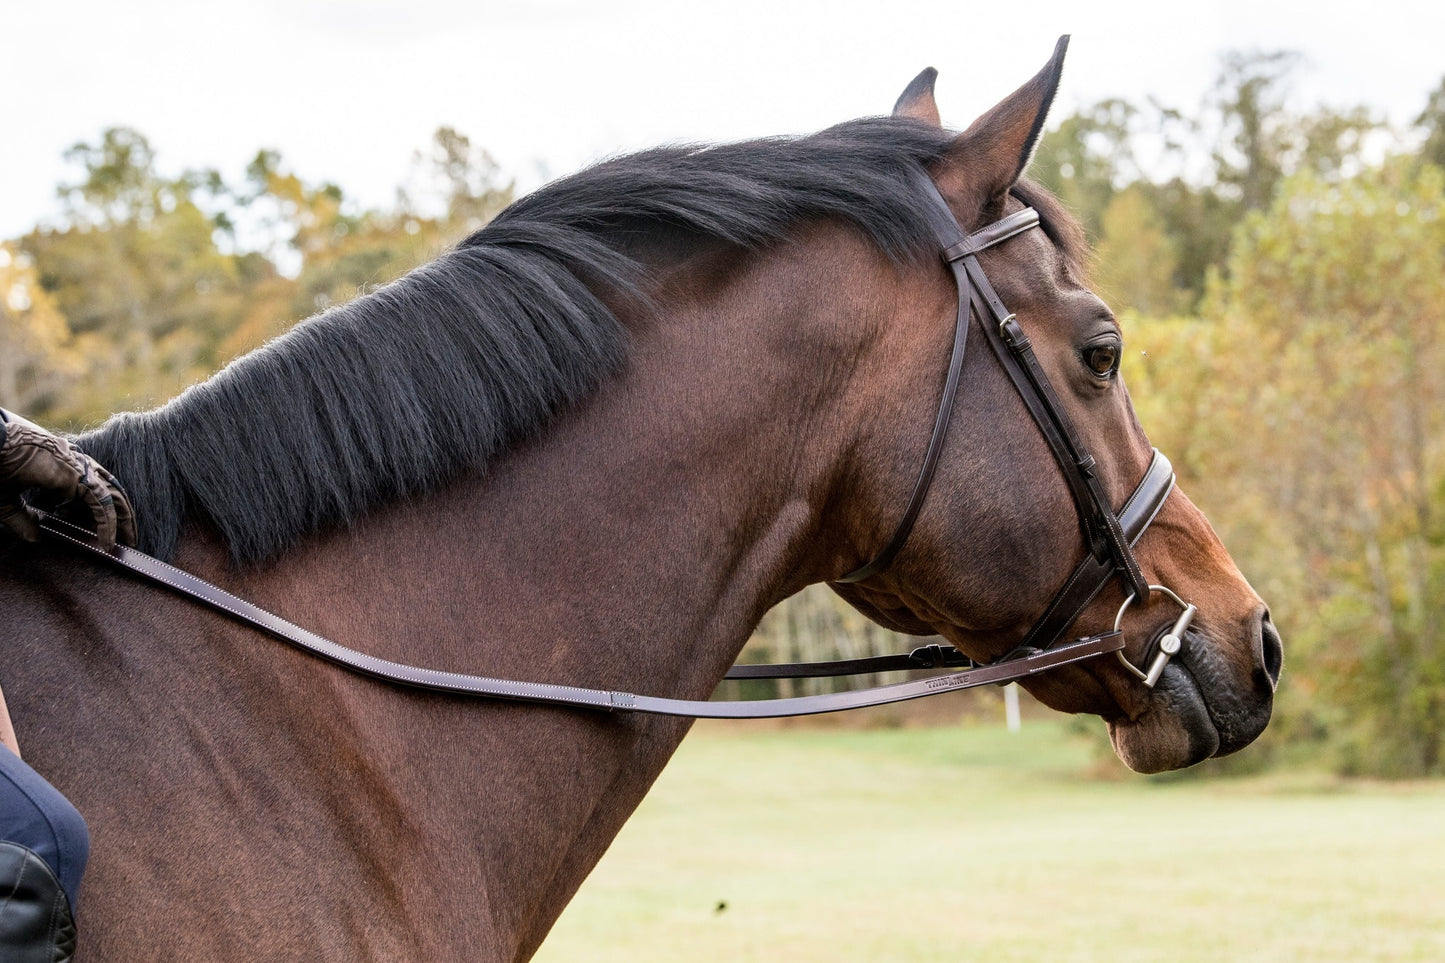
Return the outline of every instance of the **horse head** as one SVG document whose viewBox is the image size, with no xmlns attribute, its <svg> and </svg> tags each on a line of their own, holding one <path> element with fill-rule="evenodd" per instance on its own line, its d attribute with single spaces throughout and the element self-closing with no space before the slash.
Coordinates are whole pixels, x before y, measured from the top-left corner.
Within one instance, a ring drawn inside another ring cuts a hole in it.
<svg viewBox="0 0 1445 963">
<path fill-rule="evenodd" d="M 1059 461 L 1001 360 L 981 344 L 997 319 L 963 308 L 960 317 L 973 331 L 931 488 L 906 545 L 886 567 L 857 581 L 839 581 L 887 543 L 917 477 L 928 428 L 919 415 L 937 405 L 945 336 L 954 323 L 959 283 L 935 262 L 870 360 L 869 391 L 843 520 L 845 534 L 830 585 L 867 616 L 897 631 L 940 635 L 977 660 L 998 660 L 1019 646 L 1092 548 Z M 1242 749 L 1260 734 L 1269 718 L 1283 652 L 1267 608 L 1238 569 L 1201 512 L 1176 488 L 1134 548 L 1141 574 L 1151 584 L 1167 586 L 1182 602 L 1159 590 L 1139 601 L 1126 575 L 1112 579 L 1063 631 L 1078 637 L 1121 627 L 1127 640 L 1122 659 L 1097 657 L 1022 682 L 1029 691 L 1052 708 L 1104 717 L 1117 753 L 1131 768 L 1148 773 L 1177 768 Z M 1026 230 L 976 253 L 978 264 L 1026 336 L 1055 399 L 1093 463 L 1088 468 L 1113 512 L 1119 510 L 1151 465 L 1152 448 L 1132 408 L 1119 367 L 1125 336 L 1110 309 L 1086 284 L 1083 233 L 1057 200 L 1023 176 L 1058 86 L 1067 37 L 1041 72 L 958 135 L 929 173 L 963 231 L 975 230 L 1032 206 L 1044 230 Z M 931 67 L 908 86 L 893 112 L 900 123 L 939 127 Z M 1182 650 L 1148 686 L 1130 669 L 1152 659 L 1188 602 L 1198 614 L 1182 621 Z"/>
</svg>

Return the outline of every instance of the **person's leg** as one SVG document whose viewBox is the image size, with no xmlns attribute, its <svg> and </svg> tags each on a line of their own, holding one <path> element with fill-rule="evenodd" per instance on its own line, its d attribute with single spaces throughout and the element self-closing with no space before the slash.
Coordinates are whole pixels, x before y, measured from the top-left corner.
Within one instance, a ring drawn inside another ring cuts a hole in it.
<svg viewBox="0 0 1445 963">
<path fill-rule="evenodd" d="M 0 746 L 0 958 L 9 963 L 55 963 L 72 958 L 76 934 L 72 915 L 89 851 L 89 836 L 84 820 L 67 799 L 9 749 Z"/>
</svg>

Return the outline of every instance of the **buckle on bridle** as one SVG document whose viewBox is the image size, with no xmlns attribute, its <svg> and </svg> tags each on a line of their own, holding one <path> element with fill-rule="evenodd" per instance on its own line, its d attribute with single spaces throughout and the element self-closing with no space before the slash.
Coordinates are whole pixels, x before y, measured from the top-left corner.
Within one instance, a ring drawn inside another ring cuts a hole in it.
<svg viewBox="0 0 1445 963">
<path fill-rule="evenodd" d="M 1029 346 L 1031 342 L 1017 321 L 1015 313 L 1010 313 L 997 323 L 1000 334 L 1009 347 L 1017 351 Z"/>
<path fill-rule="evenodd" d="M 1183 600 L 1173 591 L 1162 585 L 1148 585 L 1150 593 L 1158 592 L 1166 595 L 1181 607 L 1182 611 L 1172 627 L 1158 642 L 1158 651 L 1150 664 L 1147 672 L 1139 669 L 1129 661 L 1122 650 L 1116 652 L 1119 662 L 1148 687 L 1153 688 L 1162 674 L 1170 659 L 1182 652 L 1183 638 L 1197 611 L 1196 606 Z M 1118 611 L 1114 624 L 1114 630 L 1119 631 L 1124 613 L 1136 600 L 1136 595 L 1132 592 L 1125 600 Z"/>
</svg>

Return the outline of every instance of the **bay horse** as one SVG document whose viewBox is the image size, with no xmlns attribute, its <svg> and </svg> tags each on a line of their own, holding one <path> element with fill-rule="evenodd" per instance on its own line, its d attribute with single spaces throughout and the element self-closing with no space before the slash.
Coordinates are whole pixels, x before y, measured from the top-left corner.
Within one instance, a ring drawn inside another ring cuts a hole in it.
<svg viewBox="0 0 1445 963">
<path fill-rule="evenodd" d="M 313 318 L 152 412 L 119 415 L 78 442 L 128 485 L 142 526 L 142 547 L 320 633 L 386 659 L 492 676 L 706 699 L 766 610 L 810 583 L 830 582 L 866 614 L 901 631 L 939 634 L 979 661 L 1009 653 L 1086 549 L 1060 469 L 998 362 L 979 350 L 967 355 L 935 481 L 907 544 L 886 571 L 847 586 L 837 581 L 879 551 L 914 483 L 939 400 L 959 295 L 939 261 L 913 171 L 926 170 L 965 230 L 1032 205 L 1043 225 L 978 255 L 1097 461 L 1094 471 L 1117 507 L 1149 465 L 1150 449 L 1116 369 L 1122 336 L 1110 311 L 1084 284 L 1082 234 L 1057 201 L 1022 175 L 1060 80 L 1064 43 L 1040 73 L 958 135 L 940 128 L 929 71 L 905 91 L 894 116 L 849 122 L 812 136 L 709 147 L 667 147 L 605 162 L 527 195 L 455 249 L 388 286 Z M 233 622 L 49 545 L 5 547 L 0 670 L 28 759 L 74 801 L 93 827 L 92 863 L 79 909 L 82 960 L 523 960 L 530 956 L 689 729 L 682 719 L 458 698 L 388 686 L 309 658 Z M 1176 490 L 1136 549 L 1142 568 L 1199 606 L 1184 652 L 1147 688 L 1113 659 L 1090 659 L 1024 683 L 1050 707 L 1104 717 L 1119 757 L 1140 772 L 1182 767 L 1245 747 L 1266 725 L 1282 656 L 1270 616 L 1198 510 Z M 1123 620 L 1135 661 L 1175 613 L 1136 604 Z M 1105 629 L 1126 596 L 1111 584 L 1076 622 L 1078 632 Z"/>
</svg>

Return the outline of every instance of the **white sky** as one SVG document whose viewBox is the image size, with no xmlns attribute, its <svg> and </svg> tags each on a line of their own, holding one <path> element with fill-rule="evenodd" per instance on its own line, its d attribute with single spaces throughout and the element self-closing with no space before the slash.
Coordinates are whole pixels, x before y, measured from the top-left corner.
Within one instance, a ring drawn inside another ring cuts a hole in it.
<svg viewBox="0 0 1445 963">
<path fill-rule="evenodd" d="M 274 147 L 307 180 L 332 179 L 366 203 L 387 203 L 436 127 L 449 123 L 489 150 L 524 189 L 602 156 L 670 141 L 713 141 L 815 130 L 852 117 L 885 112 L 906 83 L 925 65 L 940 68 L 938 95 L 946 124 L 960 128 L 1034 73 L 1045 62 L 1059 33 L 1074 34 L 1056 116 L 1108 95 L 1142 102 L 1150 94 L 1187 111 L 1196 107 L 1216 73 L 1219 54 L 1229 48 L 1299 49 L 1309 58 L 1297 81 L 1303 106 L 1371 104 L 1402 125 L 1413 119 L 1445 72 L 1445 4 L 1381 0 L 1368 4 L 1142 0 L 1053 0 L 982 3 L 975 0 L 612 0 L 251 0 L 247 3 L 153 0 L 0 0 L 0 132 L 0 237 L 15 236 L 54 210 L 54 186 L 66 175 L 61 152 L 109 125 L 131 125 L 149 137 L 167 174 L 192 166 L 214 166 L 235 178 L 259 147 Z"/>
</svg>

